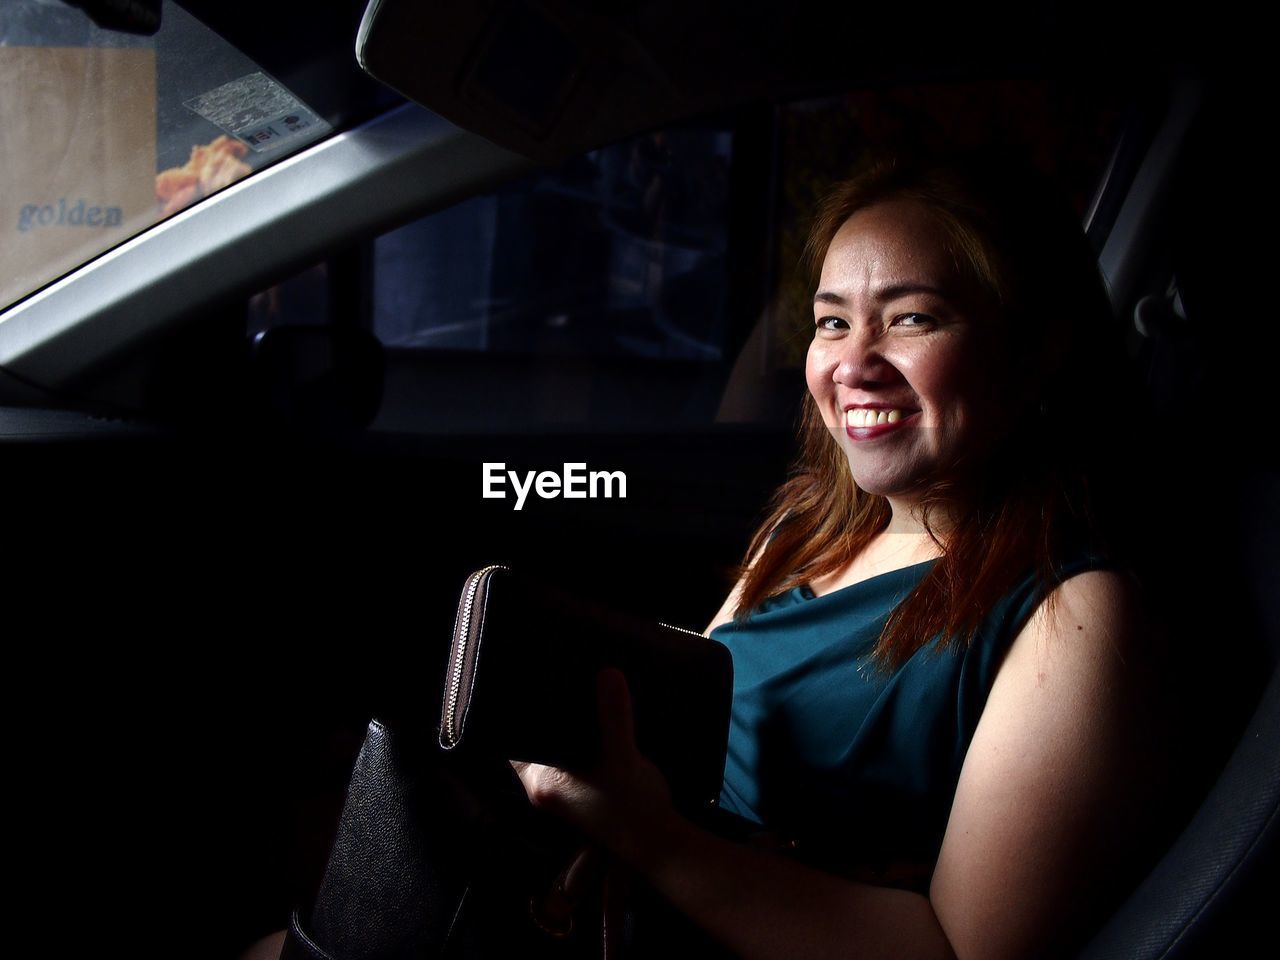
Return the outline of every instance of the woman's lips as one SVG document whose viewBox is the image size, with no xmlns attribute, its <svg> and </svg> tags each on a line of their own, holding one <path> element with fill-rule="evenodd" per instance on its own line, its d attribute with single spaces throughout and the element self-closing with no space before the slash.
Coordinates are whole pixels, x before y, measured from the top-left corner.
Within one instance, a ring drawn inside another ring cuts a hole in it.
<svg viewBox="0 0 1280 960">
<path fill-rule="evenodd" d="M 853 441 L 865 441 L 875 439 L 905 427 L 914 425 L 920 416 L 920 411 L 917 410 L 903 416 L 894 422 L 887 422 L 864 426 L 853 426 L 846 424 L 846 433 Z"/>
</svg>

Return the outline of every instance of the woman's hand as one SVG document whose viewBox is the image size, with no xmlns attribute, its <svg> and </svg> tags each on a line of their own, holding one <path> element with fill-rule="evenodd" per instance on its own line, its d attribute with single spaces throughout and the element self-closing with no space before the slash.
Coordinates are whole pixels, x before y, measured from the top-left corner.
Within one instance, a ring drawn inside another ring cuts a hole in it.
<svg viewBox="0 0 1280 960">
<path fill-rule="evenodd" d="M 575 773 L 539 764 L 512 762 L 532 803 L 567 820 L 627 864 L 673 906 L 738 955 L 751 960 L 844 956 L 860 948 L 864 957 L 922 960 L 954 960 L 926 897 L 911 892 L 853 884 L 782 857 L 715 836 L 673 811 L 666 779 L 636 747 L 630 698 L 624 676 L 612 668 L 597 676 L 597 694 L 603 745 L 602 761 L 591 772 Z M 562 889 L 570 903 L 541 905 L 553 921 L 571 908 L 586 883 L 578 878 L 591 873 L 593 852 L 581 854 L 563 874 Z"/>
<path fill-rule="evenodd" d="M 592 771 L 576 773 L 543 764 L 511 761 L 533 806 L 548 811 L 574 825 L 598 843 L 629 862 L 650 845 L 659 841 L 678 817 L 672 806 L 669 788 L 659 768 L 640 753 L 635 741 L 633 707 L 625 677 L 618 669 L 608 667 L 597 675 L 597 705 L 601 732 L 602 758 Z"/>
</svg>

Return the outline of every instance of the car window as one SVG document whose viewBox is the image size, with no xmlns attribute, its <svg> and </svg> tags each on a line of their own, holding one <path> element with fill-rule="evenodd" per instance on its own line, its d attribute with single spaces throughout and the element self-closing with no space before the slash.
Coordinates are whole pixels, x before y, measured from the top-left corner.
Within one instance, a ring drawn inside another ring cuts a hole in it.
<svg viewBox="0 0 1280 960">
<path fill-rule="evenodd" d="M 312 143 L 330 131 L 330 124 L 254 62 L 173 2 L 162 4 L 162 28 L 151 37 L 100 28 L 80 9 L 33 0 L 13 0 L 0 5 L 0 151 L 7 186 L 0 200 L 0 309 L 199 200 Z"/>
<path fill-rule="evenodd" d="M 698 128 L 658 132 L 593 152 L 553 173 L 539 175 L 423 219 L 378 238 L 373 245 L 373 330 L 385 346 L 498 353 L 615 355 L 643 359 L 718 360 L 723 354 L 723 300 L 732 137 L 728 130 Z"/>
</svg>

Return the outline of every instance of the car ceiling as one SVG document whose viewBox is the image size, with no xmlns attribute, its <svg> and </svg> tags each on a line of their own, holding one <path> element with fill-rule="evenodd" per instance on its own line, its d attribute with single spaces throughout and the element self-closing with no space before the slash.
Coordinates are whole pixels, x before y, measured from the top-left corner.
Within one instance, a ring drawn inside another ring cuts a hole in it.
<svg viewBox="0 0 1280 960">
<path fill-rule="evenodd" d="M 1137 12 L 1124 16 L 1086 4 L 1022 3 L 875 5 L 831 5 L 806 1 L 785 4 L 636 0 L 587 5 L 566 0 L 421 3 L 416 0 L 378 0 L 364 18 L 357 47 L 365 68 L 382 81 L 454 122 L 505 147 L 550 162 L 628 135 L 700 113 L 763 99 L 782 99 L 875 84 L 1029 72 L 1143 72 L 1171 55 L 1164 20 Z"/>
</svg>

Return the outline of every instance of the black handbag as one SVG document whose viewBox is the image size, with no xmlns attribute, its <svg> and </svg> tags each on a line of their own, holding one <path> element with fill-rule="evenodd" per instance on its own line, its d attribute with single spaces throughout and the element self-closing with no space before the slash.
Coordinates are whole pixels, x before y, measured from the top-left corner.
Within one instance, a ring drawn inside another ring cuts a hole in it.
<svg viewBox="0 0 1280 960">
<path fill-rule="evenodd" d="M 566 866 L 578 859 L 583 841 L 574 830 L 531 807 L 507 757 L 573 765 L 594 757 L 594 673 L 605 664 L 622 668 L 632 687 L 638 743 L 662 768 L 688 815 L 721 823 L 732 819 L 714 809 L 723 767 L 732 671 L 725 648 L 689 631 L 645 624 L 564 593 L 512 577 L 505 568 L 490 567 L 469 576 L 462 592 L 438 727 L 372 720 L 357 758 L 334 845 L 314 905 L 292 915 L 282 956 L 286 960 L 402 960 L 439 957 L 606 958 L 653 956 L 675 943 L 709 957 L 726 955 L 708 937 L 622 868 L 603 859 L 580 901 L 567 908 L 560 891 Z"/>
</svg>

